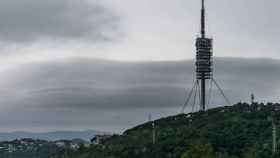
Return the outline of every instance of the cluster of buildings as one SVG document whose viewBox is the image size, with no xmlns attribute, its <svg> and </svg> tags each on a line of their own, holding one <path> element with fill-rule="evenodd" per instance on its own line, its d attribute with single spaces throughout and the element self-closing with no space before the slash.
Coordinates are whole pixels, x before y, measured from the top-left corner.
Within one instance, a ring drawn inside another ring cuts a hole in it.
<svg viewBox="0 0 280 158">
<path fill-rule="evenodd" d="M 89 141 L 85 141 L 81 139 L 65 140 L 49 141 L 41 140 L 37 140 L 29 138 L 23 139 L 19 139 L 11 141 L 6 141 L 0 142 L 0 156 L 1 158 L 1 154 L 5 154 L 33 152 L 34 153 L 42 151 L 40 150 L 60 151 L 65 149 L 74 150 L 74 151 L 78 149 L 82 146 L 86 147 L 90 147 L 90 145 L 98 145 L 100 144 L 109 138 L 113 136 L 112 135 L 106 134 L 102 135 L 97 135 Z"/>
<path fill-rule="evenodd" d="M 69 140 L 48 141 L 41 140 L 27 139 L 26 139 L 19 139 L 21 140 L 8 141 L 0 142 L 0 153 L 12 153 L 31 152 L 39 152 L 42 150 L 59 151 L 64 149 L 77 150 L 81 145 L 88 146 L 90 145 L 90 143 L 79 139 Z"/>
</svg>

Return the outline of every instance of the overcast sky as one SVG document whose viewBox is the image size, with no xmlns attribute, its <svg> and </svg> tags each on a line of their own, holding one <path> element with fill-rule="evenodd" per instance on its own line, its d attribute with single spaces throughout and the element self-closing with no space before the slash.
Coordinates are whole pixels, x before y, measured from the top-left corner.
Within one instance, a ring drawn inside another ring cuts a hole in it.
<svg viewBox="0 0 280 158">
<path fill-rule="evenodd" d="M 199 31 L 200 1 L 196 0 L 104 0 L 86 0 L 82 1 L 68 0 L 51 0 L 47 1 L 39 0 L 11 0 L 0 2 L 0 18 L 1 22 L 0 33 L 0 37 L 1 58 L 3 65 L 7 66 L 32 61 L 52 60 L 76 56 L 91 57 L 129 61 L 150 60 L 176 60 L 189 59 L 194 57 L 194 40 Z M 269 3 L 262 0 L 237 0 L 233 1 L 227 0 L 206 0 L 207 8 L 207 34 L 215 40 L 214 46 L 216 56 L 237 57 L 260 57 L 275 58 L 279 59 L 279 47 L 278 40 L 280 23 L 278 20 L 278 7 L 280 2 L 276 0 L 270 0 Z"/>
<path fill-rule="evenodd" d="M 41 131 L 73 129 L 71 130 L 92 129 L 118 132 L 147 120 L 149 113 L 153 113 L 156 118 L 178 113 L 187 91 L 193 84 L 193 60 L 195 53 L 194 41 L 199 32 L 200 12 L 200 1 L 196 0 L 87 0 L 80 1 L 74 0 L 10 0 L 0 2 L 0 73 L 1 77 L 0 84 L 0 131 L 26 130 Z M 280 2 L 276 0 L 265 1 L 261 0 L 206 0 L 207 16 L 207 35 L 214 38 L 214 55 L 218 57 L 216 68 L 217 78 L 233 103 L 241 100 L 248 101 L 250 93 L 254 92 L 260 101 L 278 101 L 279 88 L 278 84 L 280 60 L 278 39 L 280 24 L 278 20 Z M 214 94 L 213 105 L 224 105 L 218 94 Z"/>
</svg>

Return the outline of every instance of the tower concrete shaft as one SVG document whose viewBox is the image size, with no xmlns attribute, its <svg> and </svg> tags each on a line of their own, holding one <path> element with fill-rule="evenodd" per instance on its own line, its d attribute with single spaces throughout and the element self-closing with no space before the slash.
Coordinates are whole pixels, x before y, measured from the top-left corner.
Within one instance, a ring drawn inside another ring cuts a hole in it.
<svg viewBox="0 0 280 158">
<path fill-rule="evenodd" d="M 200 109 L 203 111 L 207 110 L 206 109 L 206 82 L 205 84 L 206 81 L 204 75 L 202 75 L 201 84 L 201 100 Z"/>
</svg>

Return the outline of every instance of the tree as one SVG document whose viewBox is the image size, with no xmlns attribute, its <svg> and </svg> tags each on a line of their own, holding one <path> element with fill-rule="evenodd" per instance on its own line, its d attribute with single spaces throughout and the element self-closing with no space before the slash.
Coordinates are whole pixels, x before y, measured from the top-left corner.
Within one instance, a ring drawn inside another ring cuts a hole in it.
<svg viewBox="0 0 280 158">
<path fill-rule="evenodd" d="M 254 147 L 250 148 L 244 155 L 243 158 L 257 158 L 258 156 L 257 149 Z"/>
<path fill-rule="evenodd" d="M 209 144 L 193 144 L 191 145 L 190 145 L 189 149 L 180 157 L 183 158 L 222 158 L 221 154 L 218 153 L 214 151 L 211 145 Z"/>
</svg>

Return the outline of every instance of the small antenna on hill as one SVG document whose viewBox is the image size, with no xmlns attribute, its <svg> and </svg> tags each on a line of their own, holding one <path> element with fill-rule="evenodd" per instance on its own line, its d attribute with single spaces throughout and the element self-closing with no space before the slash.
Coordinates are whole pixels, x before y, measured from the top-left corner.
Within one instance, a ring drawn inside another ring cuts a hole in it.
<svg viewBox="0 0 280 158">
<path fill-rule="evenodd" d="M 254 104 L 255 102 L 255 96 L 252 92 L 251 97 L 251 104 Z"/>
<path fill-rule="evenodd" d="M 156 133 L 155 122 L 156 121 L 152 120 L 152 114 L 149 114 L 149 122 L 152 122 L 152 142 L 154 146 L 156 143 Z"/>
</svg>

